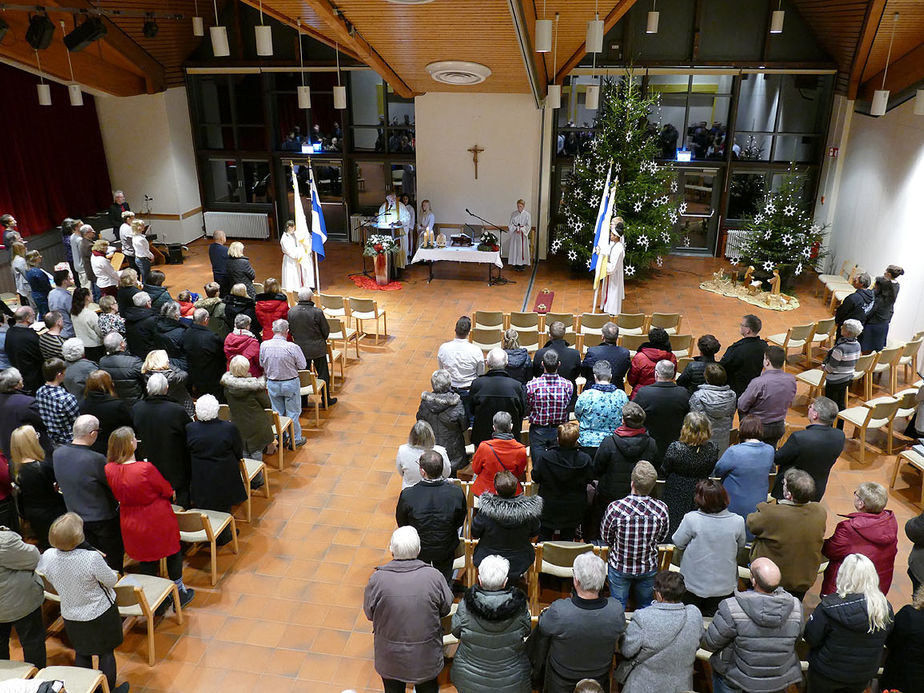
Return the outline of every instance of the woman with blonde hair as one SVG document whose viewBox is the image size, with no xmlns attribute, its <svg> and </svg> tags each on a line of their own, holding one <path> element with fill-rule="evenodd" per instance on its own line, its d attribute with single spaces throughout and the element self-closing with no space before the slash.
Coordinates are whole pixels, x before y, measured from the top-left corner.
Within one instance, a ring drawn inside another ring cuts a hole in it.
<svg viewBox="0 0 924 693">
<path fill-rule="evenodd" d="M 171 503 L 175 496 L 173 488 L 156 467 L 148 461 L 135 459 L 138 442 L 131 427 L 119 427 L 109 436 L 105 472 L 107 482 L 119 504 L 120 527 L 126 553 L 139 562 L 143 573 L 154 576 L 158 575 L 160 559 L 165 559 L 169 578 L 177 585 L 181 607 L 185 607 L 193 598 L 194 591 L 185 587 L 182 576 L 183 564 L 178 524 Z"/>
<path fill-rule="evenodd" d="M 32 302 L 35 306 L 37 315 L 41 318 L 49 310 L 48 301 L 48 295 L 54 285 L 54 277 L 40 266 L 43 258 L 40 252 L 36 250 L 27 251 L 25 258 L 28 268 L 25 275 L 30 288 Z"/>
<path fill-rule="evenodd" d="M 192 399 L 186 386 L 188 375 L 184 370 L 175 367 L 170 363 L 166 350 L 158 349 L 148 353 L 142 366 L 142 374 L 145 380 L 145 386 L 152 373 L 161 373 L 166 377 L 168 384 L 168 391 L 167 396 L 182 404 L 189 415 L 194 417 L 195 411 Z"/>
<path fill-rule="evenodd" d="M 119 272 L 118 290 L 116 295 L 120 312 L 125 313 L 126 309 L 134 305 L 133 300 L 134 295 L 141 291 L 138 280 L 138 274 L 136 270 L 132 268 L 127 268 Z"/>
<path fill-rule="evenodd" d="M 135 257 L 135 262 L 141 283 L 146 285 L 149 272 L 154 259 L 154 255 L 151 251 L 149 242 L 145 235 L 148 226 L 142 219 L 134 219 L 131 224 L 133 234 L 131 239 Z"/>
<path fill-rule="evenodd" d="M 256 292 L 253 283 L 255 276 L 255 272 L 247 256 L 244 255 L 244 245 L 238 241 L 233 241 L 228 248 L 227 275 L 229 284 L 233 285 L 238 284 L 243 284 L 246 288 L 247 297 L 255 300 Z"/>
<path fill-rule="evenodd" d="M 10 250 L 11 254 L 11 268 L 13 273 L 16 291 L 21 306 L 31 305 L 30 299 L 31 289 L 26 274 L 28 270 L 28 264 L 26 260 L 26 247 L 24 243 L 20 241 L 16 241 L 12 245 Z"/>
<path fill-rule="evenodd" d="M 96 278 L 96 285 L 102 294 L 116 297 L 120 278 L 118 271 L 113 267 L 107 256 L 109 247 L 109 242 L 104 239 L 99 239 L 92 244 L 91 251 L 91 256 L 90 260 L 92 272 Z"/>
<path fill-rule="evenodd" d="M 503 349 L 508 356 L 507 374 L 525 385 L 532 378 L 532 360 L 529 355 L 527 349 L 520 346 L 518 333 L 516 329 L 510 328 L 503 334 Z"/>
<path fill-rule="evenodd" d="M 48 549 L 48 531 L 55 519 L 67 511 L 62 497 L 55 488 L 55 479 L 51 461 L 46 459 L 46 454 L 40 443 L 40 436 L 32 425 L 23 425 L 12 431 L 10 442 L 10 479 L 19 486 L 19 497 L 18 502 L 23 516 L 30 524 L 41 550 Z"/>
<path fill-rule="evenodd" d="M 855 553 L 845 558 L 838 572 L 835 593 L 824 596 L 805 626 L 804 639 L 809 644 L 807 686 L 808 693 L 829 692 L 862 693 L 877 673 L 882 658 L 883 647 L 893 627 L 893 614 L 891 606 L 879 588 L 879 577 L 872 561 L 864 555 Z M 906 690 L 914 690 L 921 684 L 919 679 L 914 688 Z"/>
<path fill-rule="evenodd" d="M 426 421 L 418 420 L 412 427 L 406 444 L 402 444 L 399 448 L 396 457 L 396 471 L 402 478 L 402 488 L 407 488 L 421 481 L 419 460 L 422 454 L 428 450 L 435 450 L 443 459 L 443 477 L 449 477 L 451 473 L 451 464 L 446 449 L 441 445 L 435 444 L 435 435 L 431 426 Z"/>
<path fill-rule="evenodd" d="M 92 446 L 93 450 L 101 454 L 105 454 L 109 435 L 119 427 L 132 425 L 132 414 L 130 404 L 116 395 L 111 375 L 106 370 L 95 370 L 87 378 L 84 394 L 84 398 L 80 403 L 80 414 L 93 414 L 99 421 L 99 435 Z"/>
<path fill-rule="evenodd" d="M 122 623 L 113 589 L 119 578 L 116 572 L 107 566 L 101 553 L 91 548 L 81 548 L 85 540 L 82 518 L 75 513 L 69 512 L 56 519 L 49 532 L 49 540 L 52 547 L 43 553 L 36 570 L 46 577 L 60 597 L 60 608 L 68 638 L 75 651 L 75 666 L 92 669 L 92 656 L 98 655 L 99 670 L 106 676 L 111 693 L 128 693 L 129 687 L 127 681 L 116 687 L 117 670 L 114 649 L 123 642 Z"/>
<path fill-rule="evenodd" d="M 230 293 L 225 296 L 223 300 L 225 305 L 224 312 L 224 318 L 230 331 L 234 329 L 236 317 L 241 314 L 247 315 L 251 319 L 250 330 L 258 339 L 262 333 L 261 324 L 256 313 L 256 300 L 248 295 L 247 285 L 241 283 L 237 283 L 232 286 Z"/>
<path fill-rule="evenodd" d="M 667 504 L 670 518 L 670 534 L 673 535 L 677 530 L 685 514 L 695 510 L 694 495 L 698 481 L 709 477 L 719 457 L 718 448 L 710 439 L 712 434 L 710 422 L 704 413 L 690 412 L 685 417 L 679 439 L 668 446 L 661 464 L 661 473 L 666 479 L 662 500 Z"/>
</svg>

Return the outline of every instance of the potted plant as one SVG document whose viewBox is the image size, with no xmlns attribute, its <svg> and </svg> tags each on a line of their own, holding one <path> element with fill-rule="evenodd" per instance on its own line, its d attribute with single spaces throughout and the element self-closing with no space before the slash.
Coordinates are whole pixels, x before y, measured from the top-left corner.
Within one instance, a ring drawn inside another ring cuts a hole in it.
<svg viewBox="0 0 924 693">
<path fill-rule="evenodd" d="M 497 252 L 499 249 L 498 240 L 496 235 L 489 231 L 483 231 L 478 243 L 477 250 L 482 251 Z"/>
<path fill-rule="evenodd" d="M 387 285 L 389 281 L 388 276 L 388 256 L 397 252 L 398 247 L 392 236 L 374 234 L 369 236 L 364 246 L 363 255 L 368 257 L 372 257 L 375 270 L 376 279 L 376 283 L 381 286 Z"/>
</svg>

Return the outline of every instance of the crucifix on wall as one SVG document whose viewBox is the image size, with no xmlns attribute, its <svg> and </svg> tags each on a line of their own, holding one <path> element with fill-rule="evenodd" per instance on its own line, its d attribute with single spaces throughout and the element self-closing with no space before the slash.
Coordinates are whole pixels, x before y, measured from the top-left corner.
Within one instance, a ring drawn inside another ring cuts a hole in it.
<svg viewBox="0 0 924 693">
<path fill-rule="evenodd" d="M 478 154 L 484 151 L 484 148 L 479 147 L 477 144 L 467 150 L 473 154 L 473 160 L 475 172 L 475 179 L 478 180 Z"/>
</svg>

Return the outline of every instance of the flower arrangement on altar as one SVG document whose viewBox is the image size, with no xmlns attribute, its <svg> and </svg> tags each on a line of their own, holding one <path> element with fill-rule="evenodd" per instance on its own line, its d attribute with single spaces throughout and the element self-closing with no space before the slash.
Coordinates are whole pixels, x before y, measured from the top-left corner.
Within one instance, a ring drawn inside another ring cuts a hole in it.
<svg viewBox="0 0 924 693">
<path fill-rule="evenodd" d="M 394 240 L 391 236 L 374 234 L 369 236 L 364 246 L 363 255 L 369 257 L 374 257 L 378 255 L 397 253 L 398 247 Z"/>
<path fill-rule="evenodd" d="M 496 235 L 488 231 L 483 231 L 479 241 L 479 245 L 477 246 L 477 250 L 482 251 L 491 251 L 495 252 L 499 251 L 498 239 Z"/>
</svg>

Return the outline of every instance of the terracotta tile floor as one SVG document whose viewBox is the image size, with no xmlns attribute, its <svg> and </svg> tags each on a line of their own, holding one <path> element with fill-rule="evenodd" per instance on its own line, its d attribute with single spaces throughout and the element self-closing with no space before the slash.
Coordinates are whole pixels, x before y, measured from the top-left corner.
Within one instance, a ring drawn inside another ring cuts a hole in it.
<svg viewBox="0 0 924 693">
<path fill-rule="evenodd" d="M 421 390 L 428 389 L 439 344 L 450 337 L 455 319 L 476 309 L 521 311 L 530 274 L 505 272 L 518 283 L 488 287 L 483 267 L 437 265 L 435 282 L 427 285 L 425 268 L 412 268 L 401 292 L 363 292 L 345 276 L 360 267 L 359 245 L 331 244 L 321 268 L 323 291 L 348 295 L 372 295 L 387 313 L 390 338 L 378 347 L 364 340 L 360 362 L 351 361 L 337 406 L 322 415 L 321 430 L 313 429 L 313 416 L 302 416 L 308 444 L 296 453 L 287 452 L 284 472 L 270 471 L 273 500 L 254 497 L 254 523 L 240 523 L 240 556 L 223 549 L 218 556 L 220 582 L 209 588 L 207 552 L 188 558 L 184 579 L 198 591 L 182 627 L 169 617 L 156 625 L 157 664 L 148 668 L 143 625 L 132 628 L 117 653 L 120 674 L 137 692 L 300 691 L 381 690 L 372 665 L 372 631 L 361 610 L 363 588 L 374 565 L 385 562 L 400 482 L 393 468 L 394 453 L 414 421 Z M 625 312 L 681 312 L 684 333 L 713 332 L 725 346 L 737 338 L 738 319 L 753 308 L 736 300 L 701 291 L 697 283 L 717 269 L 717 260 L 671 257 L 659 278 L 627 286 Z M 869 479 L 888 484 L 894 457 L 872 454 L 862 468 L 855 458 L 855 441 L 835 467 L 825 500 L 832 529 L 839 514 L 852 510 L 852 491 L 858 482 Z M 542 262 L 526 309 L 531 309 L 538 291 L 547 286 L 556 292 L 553 311 L 590 311 L 593 291 L 586 275 L 578 277 L 556 264 Z M 790 313 L 756 310 L 764 322 L 764 335 L 785 331 L 786 327 L 827 316 L 810 282 L 796 289 L 803 307 Z M 184 288 L 198 290 L 210 276 L 205 242 L 194 243 L 185 265 L 164 267 L 173 294 Z M 260 278 L 279 276 L 280 256 L 276 243 L 252 242 L 246 247 Z M 902 533 L 890 599 L 896 607 L 909 602 L 910 584 L 905 568 L 910 545 Z M 912 503 L 920 480 L 902 480 L 889 501 L 901 524 L 918 511 Z M 49 664 L 72 664 L 73 654 L 60 634 L 49 637 Z M 791 419 L 804 424 L 805 394 L 801 387 Z M 875 445 L 884 442 L 880 434 L 870 434 Z"/>
</svg>

